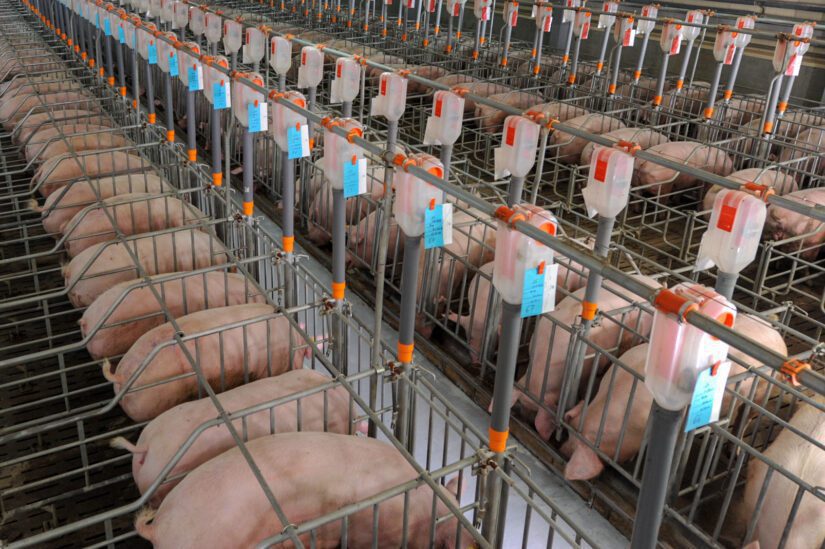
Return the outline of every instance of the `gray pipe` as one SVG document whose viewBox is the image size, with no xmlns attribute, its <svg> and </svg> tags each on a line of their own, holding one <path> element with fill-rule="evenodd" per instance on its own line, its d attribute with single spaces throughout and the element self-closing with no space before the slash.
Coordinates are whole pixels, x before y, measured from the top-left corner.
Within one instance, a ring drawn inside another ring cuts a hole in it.
<svg viewBox="0 0 825 549">
<path fill-rule="evenodd" d="M 187 151 L 188 157 L 191 162 L 195 162 L 197 157 L 196 124 L 195 91 L 187 91 Z"/>
<path fill-rule="evenodd" d="M 174 141 L 174 132 L 175 126 L 173 104 L 173 86 L 171 72 L 166 74 L 165 83 L 165 95 L 166 99 L 164 107 L 165 108 L 167 132 L 167 139 L 170 143 Z"/>
<path fill-rule="evenodd" d="M 704 115 L 708 121 L 712 118 L 718 89 L 724 64 L 722 63 L 718 63 L 712 78 L 710 89 Z"/>
<path fill-rule="evenodd" d="M 512 176 L 508 188 L 508 197 L 507 204 L 510 208 L 520 203 L 523 191 L 525 177 L 520 177 Z"/>
<path fill-rule="evenodd" d="M 154 124 L 156 121 L 155 116 L 156 118 L 154 99 L 154 92 L 152 76 L 152 66 L 147 61 L 146 68 L 146 86 L 147 106 L 149 123 Z M 136 99 L 138 97 L 139 91 L 139 87 L 136 87 L 135 92 Z"/>
<path fill-rule="evenodd" d="M 676 88 L 676 94 L 681 93 L 684 82 L 684 80 L 691 55 L 694 43 L 691 39 L 686 47 L 684 57 L 681 65 Z"/>
<path fill-rule="evenodd" d="M 421 242 L 422 236 L 405 236 L 405 241 L 402 272 L 400 322 L 398 339 L 399 353 L 402 373 L 407 374 L 411 372 L 409 366 L 412 362 L 412 347 L 414 343 L 417 294 L 418 267 L 420 260 Z M 406 375 L 398 376 L 397 395 L 397 411 L 395 431 L 397 439 L 404 445 L 409 447 L 410 420 L 411 390 Z M 408 353 L 404 349 L 410 349 Z"/>
<path fill-rule="evenodd" d="M 295 190 L 295 159 L 288 159 L 288 152 L 282 152 L 282 233 L 287 263 L 292 264 L 293 260 L 295 205 L 296 201 Z M 287 267 L 284 272 L 284 278 L 285 286 L 284 291 L 285 303 L 288 308 L 297 306 L 296 282 L 294 270 Z"/>
<path fill-rule="evenodd" d="M 605 28 L 603 39 L 600 48 L 599 58 L 598 58 L 596 75 L 600 75 L 602 71 L 607 50 L 607 47 L 609 40 L 611 32 L 610 31 L 611 27 L 609 26 Z"/>
<path fill-rule="evenodd" d="M 254 158 L 254 143 L 253 134 L 248 127 L 243 130 L 243 197 L 244 215 L 250 218 L 253 212 L 254 192 L 253 184 Z M 227 180 L 227 187 L 229 182 Z"/>
<path fill-rule="evenodd" d="M 724 95 L 724 99 L 727 104 L 732 96 L 739 69 L 744 52 L 744 47 L 739 47 L 736 51 L 729 76 L 728 81 Z"/>
<path fill-rule="evenodd" d="M 640 79 L 648 45 L 650 34 L 649 32 L 644 35 L 641 45 L 639 56 L 634 74 L 634 81 L 637 85 Z"/>
<path fill-rule="evenodd" d="M 717 270 L 717 277 L 715 289 L 718 293 L 731 301 L 739 274 L 737 273 L 728 273 L 721 270 Z"/>
</svg>

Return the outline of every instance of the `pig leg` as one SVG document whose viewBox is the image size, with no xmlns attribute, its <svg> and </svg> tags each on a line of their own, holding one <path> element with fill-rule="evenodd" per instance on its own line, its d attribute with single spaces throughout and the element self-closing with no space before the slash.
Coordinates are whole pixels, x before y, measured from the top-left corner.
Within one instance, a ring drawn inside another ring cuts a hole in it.
<svg viewBox="0 0 825 549">
<path fill-rule="evenodd" d="M 572 454 L 568 462 L 565 467 L 564 474 L 566 480 L 588 480 L 596 477 L 600 475 L 604 469 L 604 465 L 594 450 L 577 438 L 572 438 L 570 442 L 572 442 Z"/>
</svg>

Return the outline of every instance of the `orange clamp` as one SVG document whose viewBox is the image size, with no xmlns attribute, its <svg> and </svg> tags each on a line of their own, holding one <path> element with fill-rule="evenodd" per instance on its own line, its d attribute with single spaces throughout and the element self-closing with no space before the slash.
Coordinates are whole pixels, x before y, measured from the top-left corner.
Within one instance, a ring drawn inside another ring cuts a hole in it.
<svg viewBox="0 0 825 549">
<path fill-rule="evenodd" d="M 174 142 L 175 138 L 175 131 L 173 130 L 167 130 L 166 135 L 168 143 L 169 142 Z"/>
<path fill-rule="evenodd" d="M 414 344 L 404 344 L 399 342 L 397 346 L 398 358 L 400 362 L 405 363 L 411 363 L 413 358 Z"/>
<path fill-rule="evenodd" d="M 497 453 L 501 453 L 505 451 L 509 434 L 509 430 L 502 431 L 498 431 L 490 427 L 488 434 L 489 436 L 489 446 L 491 450 Z"/>
<path fill-rule="evenodd" d="M 656 293 L 653 299 L 653 305 L 662 312 L 676 315 L 681 319 L 685 319 L 689 312 L 698 310 L 698 305 L 694 302 L 665 288 L 661 288 Z"/>
<path fill-rule="evenodd" d="M 356 137 L 363 137 L 363 131 L 359 128 L 351 128 L 346 137 L 347 141 L 351 144 L 353 144 L 355 136 Z"/>
<path fill-rule="evenodd" d="M 775 190 L 772 187 L 752 182 L 748 182 L 744 184 L 743 183 L 742 188 L 752 193 L 759 198 L 766 202 L 769 198 L 771 196 L 775 194 Z"/>
<path fill-rule="evenodd" d="M 799 386 L 798 375 L 805 370 L 810 370 L 810 364 L 794 359 L 789 359 L 783 363 L 780 369 L 780 372 L 785 375 L 787 379 L 792 385 Z"/>
<path fill-rule="evenodd" d="M 222 173 L 213 173 L 212 175 L 212 179 L 213 185 L 217 187 L 221 187 L 222 185 Z"/>
<path fill-rule="evenodd" d="M 586 301 L 582 301 L 582 308 L 581 317 L 583 320 L 592 321 L 595 317 L 598 308 L 597 304 L 592 302 Z"/>
<path fill-rule="evenodd" d="M 403 154 L 398 153 L 394 156 L 392 160 L 392 163 L 398 167 L 402 167 L 407 159 L 407 157 Z"/>
<path fill-rule="evenodd" d="M 193 163 L 196 162 L 197 158 L 197 150 L 195 149 L 188 149 L 187 153 L 188 155 L 188 160 Z"/>
<path fill-rule="evenodd" d="M 155 124 L 156 120 L 156 113 L 149 113 L 148 116 L 148 122 L 151 124 Z"/>
<path fill-rule="evenodd" d="M 409 76 L 410 72 L 410 70 L 405 69 L 401 69 L 396 71 L 399 76 L 406 78 Z"/>
<path fill-rule="evenodd" d="M 642 149 L 637 143 L 625 140 L 619 140 L 614 146 L 617 148 L 623 149 L 632 156 Z"/>
<path fill-rule="evenodd" d="M 710 119 L 713 117 L 714 109 L 713 107 L 708 107 L 704 109 L 704 115 L 706 119 Z"/>
<path fill-rule="evenodd" d="M 506 206 L 500 206 L 495 213 L 495 217 L 500 220 L 506 223 L 510 226 L 513 227 L 516 222 L 521 221 L 526 221 L 526 216 L 520 212 L 517 211 Z"/>
<path fill-rule="evenodd" d="M 243 210 L 243 214 L 248 217 L 253 215 L 254 209 L 254 204 L 252 201 L 246 202 L 246 201 L 242 203 Z"/>
<path fill-rule="evenodd" d="M 284 251 L 288 253 L 292 253 L 294 249 L 294 236 L 282 236 L 282 244 Z"/>
<path fill-rule="evenodd" d="M 336 282 L 332 281 L 332 295 L 333 299 L 340 300 L 344 299 L 346 284 L 346 282 Z"/>
<path fill-rule="evenodd" d="M 268 98 L 276 102 L 285 96 L 284 95 L 284 94 L 276 90 L 273 90 L 268 94 Z"/>
<path fill-rule="evenodd" d="M 123 87 L 120 87 L 120 93 L 121 97 L 126 97 L 127 93 L 127 89 L 125 86 L 121 86 Z"/>
</svg>

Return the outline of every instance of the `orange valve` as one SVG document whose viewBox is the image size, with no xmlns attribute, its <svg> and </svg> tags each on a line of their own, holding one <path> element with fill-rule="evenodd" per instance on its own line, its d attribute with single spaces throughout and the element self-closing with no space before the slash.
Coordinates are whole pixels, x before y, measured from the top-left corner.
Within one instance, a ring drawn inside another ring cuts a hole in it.
<svg viewBox="0 0 825 549">
<path fill-rule="evenodd" d="M 799 386 L 798 375 L 804 371 L 811 369 L 810 364 L 794 359 L 789 359 L 781 365 L 780 372 L 785 375 L 788 381 L 795 386 Z"/>
<path fill-rule="evenodd" d="M 333 299 L 340 300 L 344 299 L 346 286 L 346 282 L 332 282 L 332 295 Z"/>
<path fill-rule="evenodd" d="M 653 305 L 659 310 L 665 313 L 675 315 L 680 319 L 684 320 L 690 312 L 698 311 L 698 304 L 687 298 L 670 290 L 661 287 L 655 294 L 652 301 Z"/>
<path fill-rule="evenodd" d="M 222 173 L 218 172 L 219 173 L 213 173 L 212 175 L 212 179 L 213 185 L 217 187 L 221 187 L 222 185 Z"/>
<path fill-rule="evenodd" d="M 294 236 L 283 236 L 282 241 L 282 245 L 285 252 L 290 253 L 294 252 Z"/>
<path fill-rule="evenodd" d="M 595 318 L 598 307 L 596 303 L 586 301 L 582 301 L 582 309 L 581 318 L 584 320 L 591 321 Z"/>
<path fill-rule="evenodd" d="M 498 431 L 490 427 L 488 435 L 489 435 L 489 446 L 491 450 L 497 453 L 503 453 L 506 449 L 506 445 L 509 434 L 509 430 L 502 431 Z"/>
<path fill-rule="evenodd" d="M 248 202 L 243 202 L 243 214 L 248 217 L 252 216 L 254 212 L 254 203 L 250 201 Z"/>
<path fill-rule="evenodd" d="M 414 349 L 414 344 L 404 344 L 400 342 L 397 345 L 398 358 L 400 362 L 405 363 L 411 363 L 412 361 Z"/>
</svg>

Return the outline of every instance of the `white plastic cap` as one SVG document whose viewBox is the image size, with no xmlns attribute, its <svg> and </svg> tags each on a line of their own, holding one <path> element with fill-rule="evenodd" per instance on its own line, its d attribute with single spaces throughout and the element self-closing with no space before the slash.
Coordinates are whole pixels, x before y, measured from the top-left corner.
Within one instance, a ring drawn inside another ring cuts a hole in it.
<svg viewBox="0 0 825 549">
<path fill-rule="evenodd" d="M 427 209 L 442 203 L 443 191 L 401 168 L 397 168 L 394 181 L 395 199 L 393 206 L 393 214 L 399 226 L 406 236 L 422 236 L 425 229 L 425 213 Z M 443 165 L 437 158 L 425 153 L 417 153 L 408 157 L 417 166 L 426 170 L 433 175 L 439 178 L 443 178 Z"/>
<path fill-rule="evenodd" d="M 525 177 L 534 166 L 540 130 L 539 126 L 529 119 L 522 116 L 512 115 L 505 119 L 502 136 L 502 146 L 495 149 L 494 154 L 495 178 L 500 178 L 509 175 L 516 177 Z"/>
<path fill-rule="evenodd" d="M 323 76 L 324 55 L 320 50 L 312 46 L 304 46 L 301 51 L 300 65 L 298 71 L 298 75 L 297 88 L 308 88 L 318 86 L 322 80 Z"/>
<path fill-rule="evenodd" d="M 399 74 L 390 72 L 385 72 L 381 74 L 379 82 L 379 94 L 371 100 L 371 116 L 382 116 L 391 121 L 398 121 L 404 113 L 406 106 L 407 84 L 407 79 Z"/>
<path fill-rule="evenodd" d="M 766 206 L 763 201 L 748 193 L 735 190 L 726 189 L 719 192 L 715 198 L 709 225 L 702 238 L 694 271 L 701 271 L 716 265 L 721 271 L 732 274 L 738 273 L 753 261 L 756 255 L 766 217 Z"/>
<path fill-rule="evenodd" d="M 423 143 L 427 145 L 453 145 L 460 135 L 462 127 L 464 110 L 464 98 L 450 91 L 440 90 L 433 94 L 433 114 L 427 120 Z"/>
</svg>

